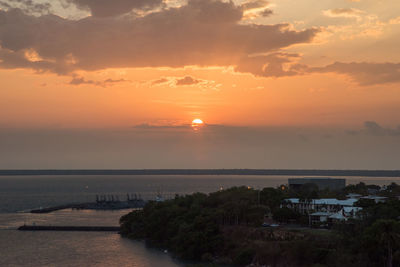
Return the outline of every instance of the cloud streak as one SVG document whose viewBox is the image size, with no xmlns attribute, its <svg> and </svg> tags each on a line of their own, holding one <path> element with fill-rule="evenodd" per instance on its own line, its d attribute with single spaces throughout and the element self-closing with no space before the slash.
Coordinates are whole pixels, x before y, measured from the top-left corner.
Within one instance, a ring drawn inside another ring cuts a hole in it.
<svg viewBox="0 0 400 267">
<path fill-rule="evenodd" d="M 151 10 L 152 9 L 161 6 L 163 1 L 161 0 L 108 0 L 66 0 L 70 3 L 75 4 L 79 9 L 89 10 L 94 17 L 106 17 L 122 15 L 131 12 L 132 10 L 141 11 Z"/>
<path fill-rule="evenodd" d="M 88 80 L 83 77 L 78 76 L 74 76 L 72 80 L 68 83 L 71 85 L 77 85 L 75 86 L 84 85 L 91 85 L 105 87 L 116 84 L 121 83 L 128 82 L 128 80 L 124 79 L 106 79 L 102 81 L 100 81 Z"/>
<path fill-rule="evenodd" d="M 192 78 L 194 77 L 188 76 L 184 77 L 180 79 L 177 79 L 176 81 L 176 85 L 180 86 L 185 85 L 192 85 L 200 83 L 202 81 Z"/>
<path fill-rule="evenodd" d="M 400 82 L 400 63 L 390 63 L 356 62 L 348 63 L 338 62 L 323 67 L 311 68 L 306 71 L 313 73 L 335 73 L 348 75 L 352 80 L 362 86 L 378 85 L 379 84 L 396 83 Z"/>
</svg>

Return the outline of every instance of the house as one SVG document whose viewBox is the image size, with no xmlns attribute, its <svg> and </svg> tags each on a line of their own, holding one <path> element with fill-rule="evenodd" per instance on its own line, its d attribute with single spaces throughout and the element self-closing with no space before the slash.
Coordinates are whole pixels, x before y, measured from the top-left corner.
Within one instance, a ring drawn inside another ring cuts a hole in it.
<svg viewBox="0 0 400 267">
<path fill-rule="evenodd" d="M 322 212 L 335 213 L 339 211 L 345 207 L 353 207 L 354 203 L 359 200 L 354 198 L 344 200 L 332 199 L 329 198 L 325 199 L 321 199 L 301 200 L 297 198 L 292 198 L 290 199 L 286 199 L 282 202 L 281 207 L 286 207 L 296 211 L 302 214 L 309 214 L 315 212 Z"/>
<path fill-rule="evenodd" d="M 310 227 L 312 225 L 318 225 L 325 224 L 329 226 L 330 226 L 336 223 L 345 222 L 349 220 L 350 219 L 359 219 L 360 217 L 359 212 L 363 209 L 360 207 L 343 207 L 341 210 L 335 213 L 329 212 L 317 212 L 311 213 L 309 219 L 310 223 Z"/>
<path fill-rule="evenodd" d="M 353 198 L 358 199 L 363 196 L 360 194 L 354 193 L 350 193 L 345 196 L 348 198 Z"/>
</svg>

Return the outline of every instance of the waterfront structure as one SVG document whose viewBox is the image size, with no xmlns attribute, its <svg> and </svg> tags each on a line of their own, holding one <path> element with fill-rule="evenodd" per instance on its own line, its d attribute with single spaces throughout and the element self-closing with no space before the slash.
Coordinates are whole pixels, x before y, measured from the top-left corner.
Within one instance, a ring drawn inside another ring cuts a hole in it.
<svg viewBox="0 0 400 267">
<path fill-rule="evenodd" d="M 285 199 L 281 205 L 281 207 L 286 207 L 296 211 L 302 214 L 309 214 L 312 212 L 326 212 L 335 213 L 339 211 L 345 207 L 353 207 L 354 203 L 358 201 L 358 199 L 352 199 L 354 198 L 343 200 L 334 199 L 332 198 L 320 199 L 302 200 L 298 198 L 291 198 L 289 199 Z"/>
<path fill-rule="evenodd" d="M 343 207 L 340 211 L 336 212 L 329 212 L 323 211 L 311 213 L 309 216 L 310 226 L 315 225 L 319 225 L 323 224 L 327 226 L 330 226 L 336 223 L 340 223 L 348 221 L 350 219 L 358 219 L 360 218 L 359 213 L 362 209 L 361 207 Z"/>
<path fill-rule="evenodd" d="M 345 188 L 346 184 L 346 179 L 339 178 L 319 177 L 305 177 L 303 178 L 289 178 L 288 180 L 289 188 L 294 189 L 300 189 L 303 185 L 308 184 L 315 184 L 318 188 L 320 190 L 328 189 L 331 190 L 339 190 Z"/>
</svg>

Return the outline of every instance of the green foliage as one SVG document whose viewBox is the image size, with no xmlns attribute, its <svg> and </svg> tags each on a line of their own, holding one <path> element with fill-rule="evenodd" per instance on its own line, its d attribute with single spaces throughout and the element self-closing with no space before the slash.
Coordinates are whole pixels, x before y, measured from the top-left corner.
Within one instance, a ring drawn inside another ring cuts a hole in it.
<svg viewBox="0 0 400 267">
<path fill-rule="evenodd" d="M 354 193 L 363 195 L 367 195 L 368 193 L 368 188 L 366 184 L 362 182 L 358 183 L 360 184 L 350 185 L 346 186 L 345 191 L 347 194 L 350 193 Z"/>
<path fill-rule="evenodd" d="M 274 219 L 280 222 L 308 223 L 308 217 L 287 208 L 279 208 L 284 198 L 301 196 L 306 199 L 315 196 L 315 188 L 311 185 L 294 192 L 284 187 L 276 188 L 265 188 L 259 191 L 245 187 L 236 187 L 212 193 L 208 195 L 199 193 L 185 196 L 177 196 L 173 199 L 163 202 L 150 202 L 140 211 L 134 211 L 120 218 L 121 234 L 132 238 L 145 240 L 151 245 L 166 248 L 182 259 L 211 262 L 227 258 L 227 263 L 243 266 L 253 263 L 270 266 L 361 266 L 365 267 L 380 266 L 400 266 L 400 201 L 393 199 L 384 203 L 377 203 L 367 200 L 360 200 L 356 205 L 363 207 L 360 220 L 349 220 L 342 224 L 338 224 L 330 231 L 298 229 L 294 231 L 283 228 L 260 228 L 266 213 L 272 212 Z M 361 183 L 356 185 L 349 186 L 344 190 L 334 194 L 355 193 L 365 193 L 368 188 L 378 189 Z M 396 184 L 391 184 L 385 193 L 390 194 L 400 189 Z M 319 191 L 318 195 L 332 194 L 329 190 Z"/>
<path fill-rule="evenodd" d="M 375 201 L 376 200 L 370 199 L 359 199 L 355 204 L 355 206 L 364 208 L 368 208 L 374 206 L 376 204 Z"/>
<path fill-rule="evenodd" d="M 274 220 L 278 220 L 276 221 L 281 222 L 288 223 L 294 221 L 298 221 L 298 220 L 301 216 L 301 214 L 293 210 L 286 207 L 282 207 L 284 208 L 277 209 L 274 211 L 273 216 Z"/>
<path fill-rule="evenodd" d="M 264 188 L 260 193 L 260 198 L 261 204 L 266 205 L 272 211 L 278 209 L 281 203 L 284 200 L 285 196 L 285 192 L 280 189 L 268 188 Z"/>
<path fill-rule="evenodd" d="M 363 237 L 365 239 L 363 244 L 365 248 L 369 253 L 370 258 L 374 260 L 382 265 L 393 266 L 393 252 L 399 250 L 400 236 L 400 223 L 394 220 L 378 220 L 365 230 Z"/>
<path fill-rule="evenodd" d="M 363 221 L 364 225 L 370 225 L 374 223 L 376 221 L 380 219 L 386 219 L 397 220 L 400 216 L 400 201 L 398 200 L 391 200 L 384 203 L 378 203 L 365 208 L 362 212 L 363 216 Z"/>
<path fill-rule="evenodd" d="M 262 224 L 263 219 L 266 209 L 258 205 L 258 191 L 244 187 L 235 187 L 229 189 L 213 193 L 209 195 L 198 193 L 192 195 L 180 196 L 176 196 L 174 199 L 163 202 L 149 202 L 142 211 L 134 211 L 122 217 L 120 221 L 121 227 L 121 234 L 137 239 L 144 238 L 150 245 L 168 248 L 178 256 L 183 259 L 194 260 L 209 259 L 219 251 L 223 244 L 223 238 L 220 228 L 221 226 L 232 225 L 258 226 Z"/>
<path fill-rule="evenodd" d="M 241 266 L 245 266 L 251 263 L 252 262 L 256 252 L 255 251 L 254 249 L 249 248 L 245 248 L 237 253 L 237 255 L 234 260 L 234 264 L 237 265 Z"/>
</svg>

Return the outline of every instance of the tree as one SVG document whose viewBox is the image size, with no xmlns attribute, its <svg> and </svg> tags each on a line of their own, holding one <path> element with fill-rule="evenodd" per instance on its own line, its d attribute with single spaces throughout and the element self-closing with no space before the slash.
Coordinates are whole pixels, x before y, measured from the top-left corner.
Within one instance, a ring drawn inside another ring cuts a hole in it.
<svg viewBox="0 0 400 267">
<path fill-rule="evenodd" d="M 386 251 L 386 267 L 393 267 L 393 252 L 398 245 L 400 240 L 400 223 L 396 221 L 392 220 L 378 220 L 371 226 L 366 230 L 366 236 L 369 240 L 371 244 L 375 243 L 383 247 Z"/>
</svg>

